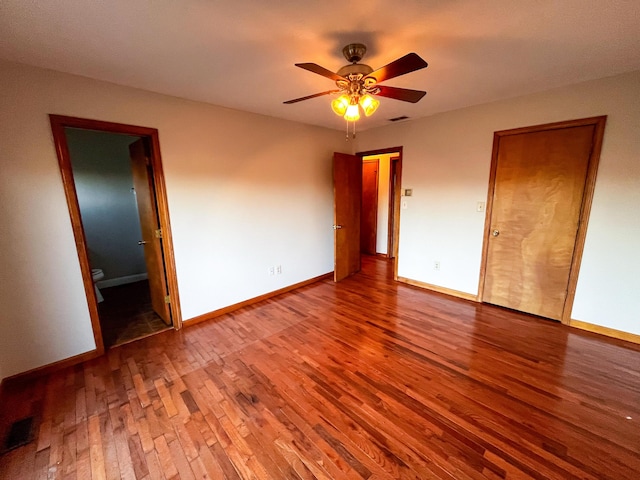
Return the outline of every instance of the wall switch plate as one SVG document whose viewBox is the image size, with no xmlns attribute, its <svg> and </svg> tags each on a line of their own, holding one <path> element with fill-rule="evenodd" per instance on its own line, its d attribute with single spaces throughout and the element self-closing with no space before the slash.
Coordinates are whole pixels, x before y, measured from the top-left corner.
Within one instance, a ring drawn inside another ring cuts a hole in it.
<svg viewBox="0 0 640 480">
<path fill-rule="evenodd" d="M 476 212 L 484 212 L 485 210 L 485 202 L 477 202 Z"/>
<path fill-rule="evenodd" d="M 434 264 L 434 270 L 440 270 L 440 261 L 435 261 Z"/>
<path fill-rule="evenodd" d="M 408 204 L 406 200 L 403 200 L 401 203 L 401 207 L 402 209 L 406 209 L 408 208 Z"/>
<path fill-rule="evenodd" d="M 275 268 L 274 266 L 270 266 L 268 270 L 270 276 L 271 276 L 275 274 Z"/>
<path fill-rule="evenodd" d="M 283 266 L 279 265 L 277 266 L 276 267 L 276 273 L 278 274 L 282 274 L 282 267 Z"/>
</svg>

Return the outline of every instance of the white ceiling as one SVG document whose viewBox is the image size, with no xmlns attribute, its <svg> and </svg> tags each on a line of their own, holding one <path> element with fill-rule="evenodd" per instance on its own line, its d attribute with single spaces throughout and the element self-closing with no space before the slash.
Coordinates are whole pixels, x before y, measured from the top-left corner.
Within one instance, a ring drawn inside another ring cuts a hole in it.
<svg viewBox="0 0 640 480">
<path fill-rule="evenodd" d="M 410 52 L 416 52 L 429 63 L 429 68 L 387 81 L 383 84 L 429 91 L 417 105 L 383 98 L 375 116 L 360 120 L 358 130 L 387 124 L 389 118 L 405 115 L 413 118 L 640 69 L 640 0 L 346 0 L 340 1 L 270 0 L 0 0 L 0 58 L 58 70 L 184 98 L 331 128 L 344 129 L 344 121 L 331 112 L 328 96 L 284 106 L 283 101 L 335 88 L 331 80 L 295 67 L 293 63 L 314 62 L 334 71 L 346 63 L 340 49 L 349 42 L 365 43 L 369 50 L 363 62 L 378 68 Z"/>
</svg>

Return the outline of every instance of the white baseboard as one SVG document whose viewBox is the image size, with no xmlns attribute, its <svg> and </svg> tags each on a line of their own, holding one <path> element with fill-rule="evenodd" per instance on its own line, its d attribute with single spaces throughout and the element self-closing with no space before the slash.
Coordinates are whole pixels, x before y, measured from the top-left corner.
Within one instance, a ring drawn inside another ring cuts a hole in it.
<svg viewBox="0 0 640 480">
<path fill-rule="evenodd" d="M 95 284 L 100 288 L 105 288 L 132 283 L 139 281 L 146 280 L 148 277 L 147 273 L 140 273 L 142 274 L 129 275 L 100 281 Z"/>
</svg>

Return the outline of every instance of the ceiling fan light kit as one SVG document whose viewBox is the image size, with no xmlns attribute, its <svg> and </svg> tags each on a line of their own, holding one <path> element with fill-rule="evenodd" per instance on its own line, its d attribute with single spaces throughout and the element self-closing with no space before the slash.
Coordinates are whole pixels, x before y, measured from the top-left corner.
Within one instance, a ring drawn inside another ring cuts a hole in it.
<svg viewBox="0 0 640 480">
<path fill-rule="evenodd" d="M 380 82 L 406 74 L 427 67 L 427 62 L 414 53 L 410 53 L 375 71 L 369 65 L 358 63 L 363 57 L 366 52 L 366 45 L 358 43 L 345 45 L 342 51 L 345 58 L 351 63 L 342 67 L 335 73 L 314 63 L 300 63 L 295 66 L 329 78 L 335 81 L 338 90 L 331 90 L 283 102 L 290 104 L 329 94 L 340 93 L 340 96 L 331 102 L 332 110 L 338 115 L 344 117 L 347 122 L 355 122 L 360 118 L 360 110 L 367 116 L 373 115 L 381 102 L 374 96 L 381 96 L 407 102 L 416 103 L 425 95 L 425 91 L 406 89 L 379 85 Z"/>
<path fill-rule="evenodd" d="M 372 96 L 367 94 L 360 98 L 359 103 L 363 110 L 366 116 L 371 116 L 377 109 L 380 103 L 379 101 Z"/>
<path fill-rule="evenodd" d="M 361 96 L 354 95 L 350 96 L 344 94 L 332 101 L 331 106 L 333 110 L 338 116 L 342 116 L 349 121 L 356 121 L 359 117 L 359 106 L 366 116 L 371 116 L 377 109 L 380 103 L 377 99 L 368 94 Z M 357 118 L 353 119 L 354 115 L 357 115 Z"/>
</svg>

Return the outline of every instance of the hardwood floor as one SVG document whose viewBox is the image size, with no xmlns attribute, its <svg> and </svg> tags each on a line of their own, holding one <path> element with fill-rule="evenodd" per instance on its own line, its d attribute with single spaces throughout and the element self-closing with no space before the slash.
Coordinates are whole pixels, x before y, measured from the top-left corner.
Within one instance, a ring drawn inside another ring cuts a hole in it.
<svg viewBox="0 0 640 480">
<path fill-rule="evenodd" d="M 127 479 L 255 478 L 294 479 L 487 478 L 640 479 L 640 348 L 520 313 L 432 293 L 391 281 L 388 262 L 366 257 L 360 273 L 337 284 L 326 280 L 177 332 L 169 331 L 109 350 L 106 356 L 26 384 L 8 386 L 2 410 L 4 423 L 35 414 L 38 426 L 35 440 L 0 457 L 0 478 Z"/>
</svg>

